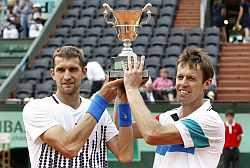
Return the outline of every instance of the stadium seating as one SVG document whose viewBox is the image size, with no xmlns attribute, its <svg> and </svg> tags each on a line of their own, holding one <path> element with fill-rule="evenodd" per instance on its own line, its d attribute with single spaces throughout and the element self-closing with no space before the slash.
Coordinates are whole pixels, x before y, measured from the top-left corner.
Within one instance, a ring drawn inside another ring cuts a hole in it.
<svg viewBox="0 0 250 168">
<path fill-rule="evenodd" d="M 91 95 L 92 81 L 88 80 L 83 80 L 80 88 L 80 92 L 81 96 L 86 97 L 90 97 Z"/>
<path fill-rule="evenodd" d="M 35 93 L 34 97 L 37 98 L 42 98 L 52 94 L 53 88 L 53 83 L 49 82 L 43 82 L 45 83 L 36 84 L 35 89 Z"/>
<path fill-rule="evenodd" d="M 16 90 L 16 97 L 22 99 L 30 97 L 33 97 L 33 85 L 30 83 L 21 83 L 17 85 Z"/>
<path fill-rule="evenodd" d="M 45 82 L 46 86 L 50 88 L 55 86 L 52 80 L 49 76 L 50 60 L 54 49 L 62 45 L 71 44 L 81 47 L 87 60 L 94 60 L 100 63 L 105 70 L 111 67 L 111 57 L 116 57 L 121 51 L 123 44 L 117 37 L 116 30 L 105 22 L 102 15 L 102 8 L 101 4 L 105 1 L 96 0 L 88 1 L 75 0 L 68 9 L 57 28 L 53 36 L 48 40 L 47 47 L 43 48 L 34 63 L 31 69 L 25 73 L 24 77 L 20 80 L 23 83 L 39 84 L 39 87 L 34 87 L 32 95 L 36 97 L 41 97 L 52 92 L 43 92 L 41 88 Z M 204 47 L 208 52 L 214 65 L 218 64 L 217 63 L 219 51 L 219 31 L 215 28 L 206 28 L 204 31 L 199 28 L 194 28 L 187 30 L 184 28 L 172 28 L 178 2 L 177 0 L 155 0 L 151 2 L 153 6 L 152 11 L 152 17 L 149 23 L 145 24 L 139 29 L 137 38 L 132 45 L 135 53 L 146 56 L 146 60 L 145 65 L 153 79 L 158 76 L 160 66 L 169 68 L 171 78 L 175 79 L 175 61 L 185 47 Z M 145 4 L 145 0 L 129 1 L 129 2 L 121 0 L 107 0 L 106 2 L 115 9 L 141 9 Z M 85 96 L 90 96 L 86 88 L 82 86 L 81 90 L 81 94 Z M 86 85 L 91 85 L 86 81 L 81 85 Z"/>
<path fill-rule="evenodd" d="M 152 67 L 159 68 L 161 59 L 160 57 L 147 57 L 145 61 L 145 66 L 148 67 Z"/>
</svg>

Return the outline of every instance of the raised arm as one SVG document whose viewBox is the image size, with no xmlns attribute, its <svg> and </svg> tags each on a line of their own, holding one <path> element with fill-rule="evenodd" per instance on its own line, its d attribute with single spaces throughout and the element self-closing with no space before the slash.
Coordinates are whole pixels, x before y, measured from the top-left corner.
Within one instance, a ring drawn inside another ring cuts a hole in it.
<svg viewBox="0 0 250 168">
<path fill-rule="evenodd" d="M 182 139 L 178 130 L 173 124 L 161 125 L 151 114 L 149 110 L 145 104 L 142 97 L 141 96 L 139 90 L 139 88 L 143 80 L 142 81 L 142 77 L 144 62 L 145 57 L 141 57 L 141 62 L 137 61 L 137 58 L 133 58 L 134 59 L 133 64 L 131 60 L 132 58 L 130 56 L 128 59 L 128 69 L 123 68 L 125 72 L 124 75 L 124 83 L 128 100 L 129 103 L 133 113 L 137 126 L 139 131 L 146 142 L 147 143 L 152 145 L 161 144 L 181 144 L 183 143 Z"/>
<path fill-rule="evenodd" d="M 117 95 L 115 103 L 114 112 L 114 117 L 115 123 L 117 127 L 119 130 L 119 134 L 113 138 L 108 142 L 108 148 L 113 152 L 120 162 L 127 163 L 132 161 L 133 157 L 133 134 L 131 112 L 128 103 L 124 88 L 119 87 L 121 88 L 118 88 Z M 124 120 L 124 121 L 121 122 L 120 117 L 121 119 L 121 114 L 125 115 L 126 116 Z"/>
</svg>

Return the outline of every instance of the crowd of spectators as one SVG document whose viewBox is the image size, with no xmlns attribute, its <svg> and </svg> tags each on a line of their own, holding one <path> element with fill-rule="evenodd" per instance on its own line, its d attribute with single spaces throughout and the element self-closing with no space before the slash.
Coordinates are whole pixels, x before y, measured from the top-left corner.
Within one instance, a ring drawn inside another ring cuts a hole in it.
<svg viewBox="0 0 250 168">
<path fill-rule="evenodd" d="M 38 3 L 34 3 L 30 0 L 16 0 L 9 2 L 5 7 L 2 2 L 1 4 L 1 8 L 0 9 L 3 14 L 3 20 L 0 29 L 2 38 L 5 39 L 29 38 L 34 38 L 38 36 L 42 29 L 45 21 L 42 14 L 41 5 Z"/>
<path fill-rule="evenodd" d="M 250 41 L 250 0 L 240 0 L 240 3 L 235 4 L 234 6 L 238 6 L 239 8 L 238 12 L 237 17 L 233 19 L 228 19 L 230 18 L 228 10 L 232 10 L 227 8 L 227 6 L 229 6 L 230 1 L 225 1 L 219 0 L 215 0 L 213 1 L 212 12 L 212 25 L 219 28 L 221 32 L 221 37 L 222 41 L 226 42 L 228 40 L 228 36 L 231 36 L 226 32 L 233 32 L 234 34 L 238 34 L 243 37 L 241 41 L 244 43 L 249 43 Z M 227 26 L 228 24 L 235 25 L 231 28 Z M 228 23 L 230 22 L 235 22 L 233 23 Z M 233 42 L 235 41 L 231 41 L 229 42 Z"/>
</svg>

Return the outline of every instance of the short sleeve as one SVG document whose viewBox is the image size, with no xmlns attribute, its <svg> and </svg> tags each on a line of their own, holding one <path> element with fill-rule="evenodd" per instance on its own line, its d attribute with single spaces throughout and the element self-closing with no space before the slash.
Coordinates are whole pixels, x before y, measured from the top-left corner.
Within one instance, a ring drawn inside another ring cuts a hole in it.
<svg viewBox="0 0 250 168">
<path fill-rule="evenodd" d="M 33 100 L 26 105 L 23 110 L 23 119 L 25 127 L 27 133 L 31 138 L 32 142 L 36 141 L 39 136 L 47 130 L 52 127 L 59 124 L 59 123 L 55 121 L 52 115 L 52 112 L 46 108 L 48 105 L 47 103 L 46 105 L 43 103 L 39 101 L 41 100 Z"/>
<path fill-rule="evenodd" d="M 221 119 L 217 117 L 215 117 L 211 115 L 201 115 L 198 117 L 185 118 L 175 123 L 175 125 L 179 131 L 181 135 L 183 141 L 186 148 L 191 147 L 199 148 L 212 147 L 217 147 L 215 146 L 221 143 L 223 147 L 224 141 L 224 135 L 225 131 L 224 129 L 224 125 Z"/>
<path fill-rule="evenodd" d="M 107 126 L 106 133 L 106 142 L 107 142 L 113 138 L 114 136 L 118 135 L 119 132 L 118 131 L 112 119 L 107 110 L 105 110 L 103 114 L 104 120 L 102 120 L 106 123 L 103 123 Z"/>
</svg>

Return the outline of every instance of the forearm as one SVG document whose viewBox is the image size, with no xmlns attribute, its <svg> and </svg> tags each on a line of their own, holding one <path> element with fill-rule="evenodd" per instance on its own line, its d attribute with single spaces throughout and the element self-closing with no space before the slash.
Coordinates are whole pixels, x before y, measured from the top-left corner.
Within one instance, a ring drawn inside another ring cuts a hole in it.
<svg viewBox="0 0 250 168">
<path fill-rule="evenodd" d="M 127 98 L 124 93 L 123 96 L 119 97 L 117 97 L 115 107 L 115 114 L 114 112 L 115 118 L 115 123 L 116 123 L 119 130 L 118 139 L 118 146 L 119 152 L 118 157 L 121 162 L 126 162 L 124 163 L 130 162 L 133 158 L 133 137 L 132 120 L 132 116 L 130 106 L 128 103 Z"/>
<path fill-rule="evenodd" d="M 143 138 L 137 126 L 136 122 L 135 121 L 132 125 L 133 131 L 133 135 L 134 139 L 141 138 Z"/>
<path fill-rule="evenodd" d="M 88 113 L 87 112 L 84 116 L 84 117 L 72 130 L 68 131 L 67 139 L 65 144 L 68 149 L 75 151 L 79 151 L 85 143 L 92 132 L 97 123 L 94 117 L 92 116 Z"/>
<path fill-rule="evenodd" d="M 126 90 L 127 95 L 130 106 L 136 121 L 137 126 L 139 131 L 144 139 L 153 131 L 155 130 L 155 129 L 159 124 L 152 116 L 149 110 L 146 106 L 140 94 L 138 89 L 129 89 L 131 90 Z"/>
<path fill-rule="evenodd" d="M 93 98 L 91 103 L 88 109 L 86 114 L 84 116 L 83 120 L 79 122 L 79 124 L 73 129 L 76 129 L 71 132 L 73 133 L 69 133 L 69 146 L 76 150 L 80 150 L 82 146 L 83 146 L 93 130 L 96 124 L 100 119 L 102 115 L 108 104 L 108 101 L 103 97 L 99 95 L 95 95 L 95 97 Z"/>
<path fill-rule="evenodd" d="M 79 151 L 82 147 L 91 133 L 94 128 L 96 124 L 96 120 L 91 116 L 87 113 L 82 120 L 78 123 L 78 125 L 71 129 L 66 131 L 63 127 L 59 126 L 55 126 L 49 129 L 40 136 L 40 137 L 43 141 L 51 146 L 57 151 L 64 155 L 65 157 L 72 158 L 77 155 Z"/>
<path fill-rule="evenodd" d="M 128 127 L 119 127 L 118 143 L 119 149 L 119 160 L 123 160 L 123 162 L 128 162 L 132 160 L 133 158 L 133 133 L 132 126 Z"/>
</svg>

